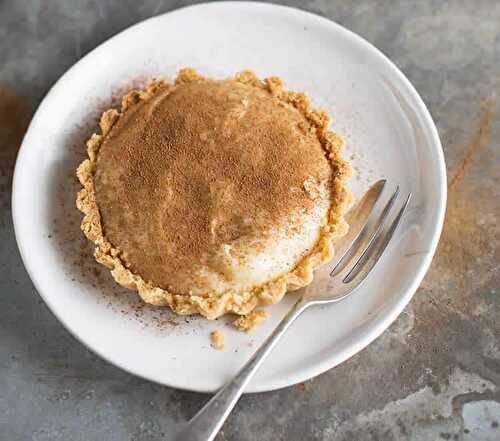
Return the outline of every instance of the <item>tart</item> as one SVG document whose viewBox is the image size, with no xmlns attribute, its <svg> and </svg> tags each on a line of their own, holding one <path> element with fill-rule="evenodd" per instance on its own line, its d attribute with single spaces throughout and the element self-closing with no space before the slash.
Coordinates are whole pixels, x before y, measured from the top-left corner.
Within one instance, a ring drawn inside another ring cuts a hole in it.
<svg viewBox="0 0 500 441">
<path fill-rule="evenodd" d="M 260 81 L 252 71 L 243 71 L 226 80 L 206 79 L 192 69 L 182 69 L 173 83 L 157 79 L 141 90 L 134 90 L 123 97 L 120 110 L 110 109 L 101 116 L 100 134 L 94 134 L 87 142 L 88 158 L 78 167 L 77 175 L 83 187 L 77 197 L 77 207 L 85 214 L 81 226 L 84 233 L 95 245 L 95 260 L 108 267 L 117 283 L 137 291 L 146 303 L 171 307 L 178 314 L 198 313 L 212 319 L 226 313 L 249 314 L 257 305 L 277 303 L 287 291 L 300 288 L 311 282 L 314 269 L 332 257 L 334 239 L 346 234 L 347 226 L 343 218 L 351 199 L 346 183 L 350 168 L 341 157 L 342 139 L 328 128 L 329 116 L 312 108 L 306 95 L 285 90 L 281 79 L 273 77 Z"/>
</svg>

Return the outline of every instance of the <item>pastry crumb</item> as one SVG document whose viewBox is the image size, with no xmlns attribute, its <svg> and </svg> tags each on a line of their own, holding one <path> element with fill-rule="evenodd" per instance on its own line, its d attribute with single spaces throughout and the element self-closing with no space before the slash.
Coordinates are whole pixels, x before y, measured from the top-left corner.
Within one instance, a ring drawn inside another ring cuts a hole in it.
<svg viewBox="0 0 500 441">
<path fill-rule="evenodd" d="M 225 340 L 225 336 L 222 331 L 218 330 L 214 330 L 210 335 L 210 336 L 212 343 L 212 347 L 216 349 L 220 350 L 224 349 Z"/>
<path fill-rule="evenodd" d="M 234 326 L 241 331 L 250 332 L 265 321 L 269 317 L 269 313 L 264 310 L 254 310 L 248 314 L 240 317 L 233 322 Z"/>
</svg>

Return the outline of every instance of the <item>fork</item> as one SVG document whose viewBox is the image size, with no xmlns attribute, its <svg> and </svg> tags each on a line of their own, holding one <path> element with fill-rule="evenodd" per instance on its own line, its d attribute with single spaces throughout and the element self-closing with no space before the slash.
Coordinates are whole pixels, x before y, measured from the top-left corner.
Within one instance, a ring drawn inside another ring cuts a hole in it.
<svg viewBox="0 0 500 441">
<path fill-rule="evenodd" d="M 301 313 L 309 307 L 339 302 L 354 293 L 379 260 L 390 241 L 410 201 L 411 193 L 406 196 L 392 222 L 388 221 L 391 210 L 399 196 L 399 185 L 381 210 L 376 208 L 386 185 L 386 180 L 380 180 L 373 185 L 347 215 L 346 219 L 350 227 L 348 233 L 336 243 L 336 251 L 334 261 L 318 269 L 312 283 L 298 291 L 299 297 L 297 301 L 262 345 L 236 375 L 236 376 L 220 389 L 191 420 L 179 426 L 170 441 L 212 441 L 242 394 L 250 380 L 282 336 Z"/>
</svg>

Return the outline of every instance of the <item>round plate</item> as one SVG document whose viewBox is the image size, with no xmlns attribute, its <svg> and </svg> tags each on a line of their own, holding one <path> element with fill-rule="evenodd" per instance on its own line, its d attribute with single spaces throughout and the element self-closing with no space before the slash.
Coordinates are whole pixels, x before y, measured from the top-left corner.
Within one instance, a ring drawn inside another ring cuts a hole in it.
<svg viewBox="0 0 500 441">
<path fill-rule="evenodd" d="M 163 309 L 143 307 L 134 294 L 113 284 L 109 272 L 92 260 L 92 248 L 79 231 L 81 216 L 74 206 L 76 190 L 75 169 L 84 156 L 84 141 L 96 128 L 97 116 L 129 88 L 153 77 L 173 78 L 180 67 L 191 66 L 211 77 L 224 77 L 249 67 L 261 77 L 275 74 L 285 79 L 290 89 L 309 93 L 316 107 L 325 108 L 333 117 L 333 128 L 347 139 L 346 154 L 358 173 L 350 182 L 358 196 L 377 178 L 386 176 L 390 188 L 399 183 L 403 194 L 413 191 L 411 206 L 383 258 L 358 292 L 351 298 L 336 305 L 307 311 L 294 325 L 249 385 L 247 392 L 268 391 L 301 382 L 331 368 L 357 353 L 385 330 L 408 303 L 429 266 L 442 228 L 446 195 L 446 179 L 443 155 L 437 131 L 426 107 L 407 79 L 384 55 L 360 37 L 326 19 L 291 8 L 256 3 L 224 2 L 189 7 L 144 21 L 115 36 L 81 59 L 56 83 L 37 110 L 17 158 L 13 190 L 13 216 L 18 244 L 25 264 L 35 286 L 54 314 L 79 340 L 108 361 L 136 375 L 172 387 L 200 391 L 215 391 L 239 369 L 291 305 L 293 294 L 269 309 L 272 317 L 250 336 L 233 330 L 227 317 L 212 322 L 201 318 L 180 318 Z M 220 352 L 210 347 L 209 332 L 221 328 L 226 334 L 226 349 Z"/>
</svg>

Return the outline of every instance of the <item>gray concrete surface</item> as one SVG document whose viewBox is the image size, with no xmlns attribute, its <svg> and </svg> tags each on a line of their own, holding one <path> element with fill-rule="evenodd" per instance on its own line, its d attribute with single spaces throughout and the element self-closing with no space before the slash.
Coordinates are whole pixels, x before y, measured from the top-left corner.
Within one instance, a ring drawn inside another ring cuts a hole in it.
<svg viewBox="0 0 500 441">
<path fill-rule="evenodd" d="M 330 18 L 362 35 L 381 49 L 406 73 L 423 97 L 435 119 L 443 142 L 449 174 L 449 204 L 443 237 L 431 269 L 410 305 L 390 329 L 369 347 L 339 367 L 300 386 L 274 392 L 243 397 L 217 440 L 265 441 L 270 440 L 426 440 L 500 440 L 500 303 L 499 299 L 500 127 L 496 101 L 500 86 L 500 3 L 496 1 L 357 1 L 299 0 L 284 2 Z M 54 81 L 80 57 L 113 34 L 144 18 L 185 5 L 188 1 L 82 0 L 0 0 L 0 441 L 84 440 L 88 441 L 159 440 L 171 422 L 191 415 L 207 397 L 165 388 L 128 375 L 93 355 L 67 333 L 39 299 L 24 269 L 15 244 L 10 211 L 10 185 L 15 154 L 31 114 Z"/>
</svg>

